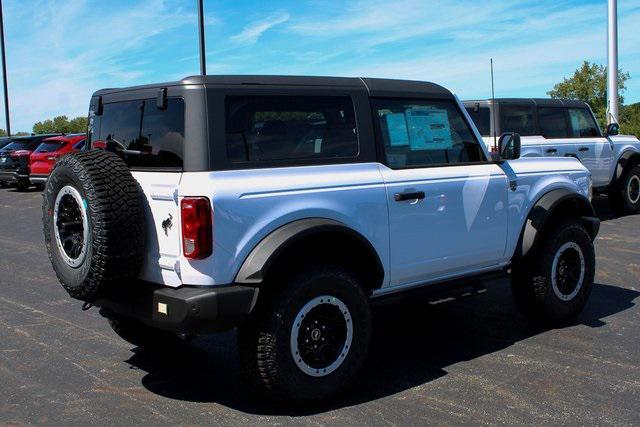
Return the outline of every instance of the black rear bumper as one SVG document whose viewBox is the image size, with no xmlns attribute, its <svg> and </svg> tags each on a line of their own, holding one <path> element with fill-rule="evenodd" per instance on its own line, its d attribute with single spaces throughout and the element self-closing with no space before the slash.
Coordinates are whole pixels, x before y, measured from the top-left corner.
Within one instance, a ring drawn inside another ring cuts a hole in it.
<svg viewBox="0 0 640 427">
<path fill-rule="evenodd" d="M 152 327 L 173 332 L 191 335 L 198 335 L 232 329 L 244 321 L 251 312 L 257 298 L 258 288 L 254 287 L 237 285 L 213 287 L 191 286 L 183 286 L 179 288 L 160 287 L 148 284 L 136 284 L 134 292 L 127 292 L 127 295 L 116 296 L 94 300 L 93 305 L 104 308 L 103 312 L 108 317 L 117 316 L 134 318 Z"/>
</svg>

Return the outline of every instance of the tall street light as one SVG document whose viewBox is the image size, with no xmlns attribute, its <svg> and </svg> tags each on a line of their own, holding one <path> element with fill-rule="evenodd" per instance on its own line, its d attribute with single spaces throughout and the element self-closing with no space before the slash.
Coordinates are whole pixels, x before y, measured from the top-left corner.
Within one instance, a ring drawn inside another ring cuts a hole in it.
<svg viewBox="0 0 640 427">
<path fill-rule="evenodd" d="M 1 57 L 3 78 L 4 96 L 5 117 L 6 121 L 6 131 L 8 136 L 12 135 L 11 134 L 10 123 L 9 104 L 8 87 L 8 83 L 6 61 L 6 55 L 4 35 L 3 10 L 2 4 L 2 0 L 0 0 L 0 47 L 2 51 L 2 55 Z"/>
<path fill-rule="evenodd" d="M 201 75 L 206 75 L 206 65 L 205 42 L 204 15 L 204 0 L 198 0 L 198 11 L 199 33 L 199 37 L 200 59 L 200 71 Z"/>
<path fill-rule="evenodd" d="M 608 110 L 607 123 L 619 123 L 619 118 L 618 80 L 618 42 L 617 19 L 617 0 L 608 0 L 608 64 L 607 87 Z"/>
</svg>

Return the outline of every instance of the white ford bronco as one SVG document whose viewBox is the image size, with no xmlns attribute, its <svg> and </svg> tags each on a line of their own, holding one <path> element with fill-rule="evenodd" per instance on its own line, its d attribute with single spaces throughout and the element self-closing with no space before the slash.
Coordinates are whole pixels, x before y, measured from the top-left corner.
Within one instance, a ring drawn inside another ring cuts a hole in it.
<svg viewBox="0 0 640 427">
<path fill-rule="evenodd" d="M 269 396 L 307 403 L 330 398 L 350 384 L 366 360 L 371 334 L 371 306 L 415 292 L 448 292 L 480 284 L 488 278 L 510 277 L 517 306 L 533 320 L 551 325 L 569 322 L 581 311 L 590 294 L 595 272 L 594 239 L 600 226 L 590 202 L 591 174 L 576 158 L 520 158 L 520 136 L 507 133 L 500 138 L 499 158 L 493 160 L 460 101 L 446 89 L 432 83 L 361 78 L 235 76 L 198 76 L 171 83 L 98 91 L 91 97 L 87 149 L 58 159 L 43 196 L 44 235 L 50 259 L 59 280 L 70 295 L 100 309 L 118 335 L 138 346 L 154 346 L 237 327 L 242 376 L 257 390 Z"/>
<path fill-rule="evenodd" d="M 495 138 L 491 135 L 500 135 L 505 132 L 515 132 L 522 136 L 522 157 L 576 157 L 592 172 L 594 191 L 600 193 L 607 193 L 614 208 L 621 213 L 640 213 L 640 142 L 637 137 L 630 135 L 619 135 L 619 126 L 611 123 L 603 134 L 589 105 L 581 101 L 562 99 L 523 99 L 501 98 L 493 100 L 464 101 L 464 105 L 487 144 L 492 148 Z"/>
</svg>

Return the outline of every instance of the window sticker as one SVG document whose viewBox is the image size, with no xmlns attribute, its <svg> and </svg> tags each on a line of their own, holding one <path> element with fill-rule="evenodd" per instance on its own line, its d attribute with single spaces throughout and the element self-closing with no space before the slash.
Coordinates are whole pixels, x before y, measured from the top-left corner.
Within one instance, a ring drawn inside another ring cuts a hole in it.
<svg viewBox="0 0 640 427">
<path fill-rule="evenodd" d="M 407 129 L 407 122 L 404 113 L 389 113 L 384 116 L 387 126 L 389 138 L 389 142 L 391 146 L 409 146 L 409 137 Z"/>
<path fill-rule="evenodd" d="M 406 120 L 408 125 L 409 143 L 411 150 L 443 150 L 453 148 L 453 144 L 447 111 L 443 109 L 434 109 L 414 108 L 406 111 Z"/>
</svg>

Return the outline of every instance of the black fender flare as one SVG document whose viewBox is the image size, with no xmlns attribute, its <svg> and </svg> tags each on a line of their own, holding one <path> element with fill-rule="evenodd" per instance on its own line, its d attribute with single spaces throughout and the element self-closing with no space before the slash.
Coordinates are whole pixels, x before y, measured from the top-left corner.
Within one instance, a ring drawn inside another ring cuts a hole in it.
<svg viewBox="0 0 640 427">
<path fill-rule="evenodd" d="M 584 196 L 568 189 L 556 189 L 548 192 L 541 196 L 530 210 L 526 221 L 523 227 L 515 254 L 516 258 L 524 257 L 537 243 L 548 220 L 559 206 L 567 202 L 572 201 L 575 205 L 579 219 L 584 223 L 594 240 L 599 230 L 600 222 L 590 201 Z"/>
<path fill-rule="evenodd" d="M 294 221 L 284 225 L 273 231 L 260 241 L 253 249 L 245 259 L 236 276 L 234 282 L 240 284 L 261 284 L 268 269 L 281 253 L 285 251 L 288 247 L 304 238 L 317 233 L 330 232 L 337 232 L 346 234 L 366 246 L 375 257 L 379 271 L 384 271 L 379 256 L 370 241 L 356 231 L 341 222 L 325 218 L 308 218 Z"/>
<path fill-rule="evenodd" d="M 622 177 L 626 169 L 628 164 L 635 165 L 640 164 L 640 153 L 632 150 L 628 150 L 623 152 L 616 164 L 613 178 L 614 182 L 619 181 Z"/>
</svg>

